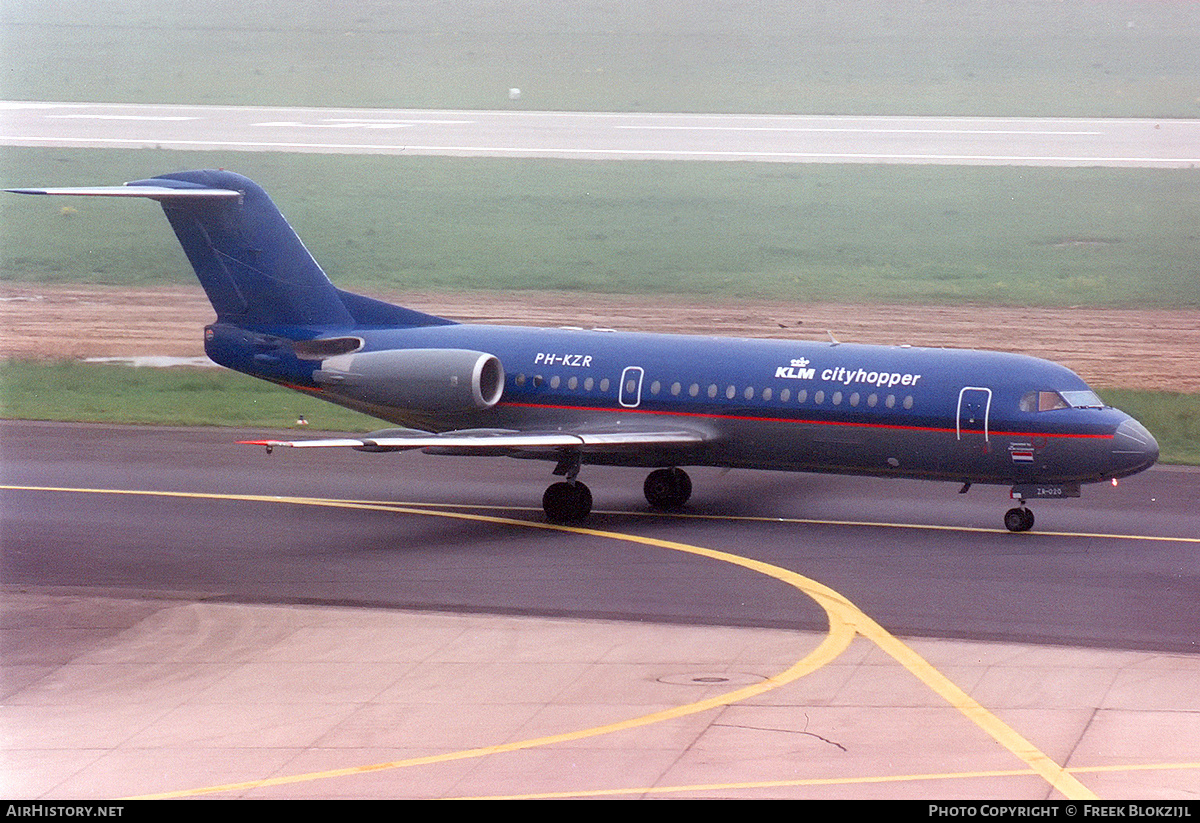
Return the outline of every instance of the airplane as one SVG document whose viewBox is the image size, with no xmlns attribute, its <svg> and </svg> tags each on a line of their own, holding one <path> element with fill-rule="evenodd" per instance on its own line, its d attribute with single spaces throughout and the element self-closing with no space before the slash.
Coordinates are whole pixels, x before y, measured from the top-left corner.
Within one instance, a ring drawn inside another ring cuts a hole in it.
<svg viewBox="0 0 1200 823">
<path fill-rule="evenodd" d="M 393 426 L 362 435 L 320 439 L 242 441 L 267 448 L 348 448 L 366 452 L 422 451 L 445 455 L 487 455 L 551 461 L 558 478 L 543 495 L 544 514 L 551 523 L 580 523 L 592 512 L 592 494 L 578 476 L 585 464 L 649 468 L 643 491 L 652 509 L 681 509 L 693 491 L 686 467 L 705 466 L 953 481 L 965 492 L 974 484 L 1007 485 L 1018 505 L 1004 513 L 1003 525 L 1012 532 L 1029 531 L 1035 522 L 1027 500 L 1079 497 L 1081 484 L 1111 481 L 1149 468 L 1160 455 L 1156 439 L 1134 418 L 1105 404 L 1077 374 L 1053 362 L 1010 353 L 817 341 L 724 338 L 576 328 L 534 328 L 461 323 L 335 288 L 265 191 L 246 177 L 220 169 L 172 173 L 119 186 L 9 189 L 24 194 L 135 197 L 159 201 L 217 315 L 204 331 L 206 355 L 221 365 L 384 420 Z"/>
</svg>

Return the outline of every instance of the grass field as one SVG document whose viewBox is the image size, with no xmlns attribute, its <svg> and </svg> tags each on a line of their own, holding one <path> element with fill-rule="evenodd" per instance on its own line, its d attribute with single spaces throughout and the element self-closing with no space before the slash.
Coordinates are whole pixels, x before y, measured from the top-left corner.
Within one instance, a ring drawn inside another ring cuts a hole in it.
<svg viewBox="0 0 1200 823">
<path fill-rule="evenodd" d="M 1200 305 L 1200 181 L 1195 170 L 1098 169 L 579 161 L 40 149 L 10 149 L 2 154 L 2 185 L 114 183 L 187 167 L 218 166 L 240 170 L 265 185 L 337 285 L 368 290 L 572 290 L 607 293 L 682 293 L 806 301 L 961 303 L 1175 307 Z M 191 282 L 192 274 L 160 213 L 147 203 L 0 196 L 0 279 L 133 285 Z"/>
<path fill-rule="evenodd" d="M 838 2 L 675 0 L 545 2 L 541 0 L 420 0 L 347 4 L 313 0 L 218 0 L 115 2 L 84 0 L 8 0 L 0 6 L 0 35 L 8 60 L 2 81 L 4 98 L 34 100 L 459 108 L 523 107 L 556 110 L 910 114 L 1055 115 L 1187 117 L 1200 113 L 1195 74 L 1200 44 L 1200 4 L 1167 0 L 1007 0 L 1003 2 L 945 2 L 941 0 L 842 0 Z M 519 103 L 508 100 L 511 87 L 523 90 Z"/>
<path fill-rule="evenodd" d="M 43 361 L 32 362 L 0 360 L 0 415 L 6 418 L 155 425 L 258 426 L 275 429 L 292 427 L 302 415 L 311 428 L 332 431 L 369 431 L 385 425 L 369 417 L 221 368 L 137 368 L 120 365 Z"/>
</svg>

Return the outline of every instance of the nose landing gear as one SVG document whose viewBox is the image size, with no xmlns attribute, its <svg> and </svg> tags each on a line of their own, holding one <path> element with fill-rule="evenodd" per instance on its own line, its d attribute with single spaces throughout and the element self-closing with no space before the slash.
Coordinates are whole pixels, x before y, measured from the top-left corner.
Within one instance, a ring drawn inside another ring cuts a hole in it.
<svg viewBox="0 0 1200 823">
<path fill-rule="evenodd" d="M 1023 499 L 1020 507 L 1009 509 L 1004 516 L 1004 524 L 1007 529 L 1012 532 L 1020 532 L 1029 531 L 1034 526 L 1034 516 L 1031 510 L 1025 507 Z"/>
</svg>

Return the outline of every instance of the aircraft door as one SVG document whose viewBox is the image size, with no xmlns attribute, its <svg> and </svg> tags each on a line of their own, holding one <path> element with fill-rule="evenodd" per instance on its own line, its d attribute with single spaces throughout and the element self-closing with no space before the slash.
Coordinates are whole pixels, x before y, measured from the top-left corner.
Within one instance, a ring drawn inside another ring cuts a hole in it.
<svg viewBox="0 0 1200 823">
<path fill-rule="evenodd" d="M 979 387 L 963 387 L 960 392 L 958 400 L 956 431 L 958 441 L 978 441 L 981 436 L 985 449 L 990 439 L 990 409 L 992 398 L 991 388 Z"/>
<path fill-rule="evenodd" d="M 640 403 L 640 397 L 644 372 L 644 368 L 637 366 L 631 366 L 624 369 L 621 379 L 619 394 L 619 402 L 621 406 L 629 408 L 637 407 Z"/>
</svg>

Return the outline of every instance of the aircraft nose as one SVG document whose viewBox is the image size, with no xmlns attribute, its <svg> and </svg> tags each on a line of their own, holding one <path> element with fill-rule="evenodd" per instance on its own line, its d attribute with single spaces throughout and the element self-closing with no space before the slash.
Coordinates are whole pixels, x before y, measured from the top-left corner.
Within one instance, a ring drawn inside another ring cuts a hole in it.
<svg viewBox="0 0 1200 823">
<path fill-rule="evenodd" d="M 1159 447 L 1157 442 L 1147 429 L 1135 419 L 1129 417 L 1116 428 L 1112 452 L 1114 460 L 1114 476 L 1123 476 L 1141 471 L 1153 465 L 1159 458 Z"/>
</svg>

